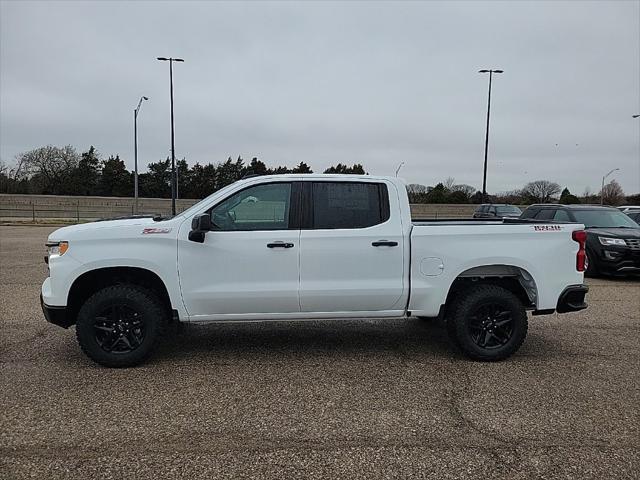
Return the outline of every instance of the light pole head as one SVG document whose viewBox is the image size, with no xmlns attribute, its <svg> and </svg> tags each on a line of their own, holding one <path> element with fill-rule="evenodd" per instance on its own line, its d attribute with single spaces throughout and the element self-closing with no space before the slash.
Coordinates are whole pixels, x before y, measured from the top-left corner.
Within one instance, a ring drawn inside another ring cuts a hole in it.
<svg viewBox="0 0 640 480">
<path fill-rule="evenodd" d="M 184 62 L 184 59 L 178 58 L 174 58 L 173 61 L 180 62 Z"/>
<path fill-rule="evenodd" d="M 636 118 L 640 117 L 640 114 L 636 114 L 631 116 L 633 117 L 631 118 Z"/>
<path fill-rule="evenodd" d="M 142 99 L 145 100 L 149 100 L 149 98 L 145 96 L 143 96 Z"/>
<path fill-rule="evenodd" d="M 481 71 L 480 69 L 478 73 L 489 73 L 490 71 L 491 70 L 483 69 Z"/>
<path fill-rule="evenodd" d="M 162 61 L 167 61 L 170 59 L 163 57 L 157 57 L 157 60 Z"/>
</svg>

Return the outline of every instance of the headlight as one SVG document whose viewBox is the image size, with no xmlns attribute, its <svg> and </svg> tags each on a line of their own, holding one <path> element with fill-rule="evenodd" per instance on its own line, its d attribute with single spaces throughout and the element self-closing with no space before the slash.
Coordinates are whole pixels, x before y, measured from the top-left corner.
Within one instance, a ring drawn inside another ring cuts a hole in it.
<svg viewBox="0 0 640 480">
<path fill-rule="evenodd" d="M 622 239 L 605 237 L 598 237 L 599 241 L 602 245 L 609 246 L 626 246 L 626 242 Z"/>
<path fill-rule="evenodd" d="M 55 255 L 63 256 L 68 249 L 69 245 L 67 241 L 62 241 L 58 242 L 47 242 L 46 244 L 48 251 L 48 256 Z"/>
</svg>

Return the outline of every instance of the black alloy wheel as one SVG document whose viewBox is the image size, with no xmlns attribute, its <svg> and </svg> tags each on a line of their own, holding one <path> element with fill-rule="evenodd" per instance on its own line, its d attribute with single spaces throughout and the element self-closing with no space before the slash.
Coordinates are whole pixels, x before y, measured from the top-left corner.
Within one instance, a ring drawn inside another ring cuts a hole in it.
<svg viewBox="0 0 640 480">
<path fill-rule="evenodd" d="M 488 303 L 483 305 L 479 305 L 473 314 L 469 317 L 468 326 L 469 333 L 473 342 L 479 347 L 487 349 L 492 349 L 499 348 L 507 344 L 513 333 L 513 318 L 510 310 L 505 309 L 504 305 L 497 303 Z"/>
<path fill-rule="evenodd" d="M 129 306 L 122 304 L 114 304 L 101 312 L 95 317 L 94 328 L 96 342 L 105 352 L 117 354 L 126 353 L 130 352 L 138 348 L 143 342 L 145 335 L 145 325 L 143 317 L 139 312 Z"/>
</svg>

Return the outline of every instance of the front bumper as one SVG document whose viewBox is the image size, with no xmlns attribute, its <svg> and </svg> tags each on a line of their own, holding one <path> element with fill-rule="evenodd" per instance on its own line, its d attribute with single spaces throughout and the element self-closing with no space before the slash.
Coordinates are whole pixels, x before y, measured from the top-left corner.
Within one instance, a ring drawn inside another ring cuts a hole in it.
<svg viewBox="0 0 640 480">
<path fill-rule="evenodd" d="M 69 328 L 74 322 L 69 319 L 67 315 L 67 308 L 64 306 L 50 306 L 45 304 L 43 298 L 42 293 L 40 296 L 41 307 L 45 318 L 48 322 L 59 326 L 65 328 Z"/>
<path fill-rule="evenodd" d="M 596 262 L 596 266 L 599 271 L 604 274 L 617 275 L 636 275 L 640 274 L 640 250 L 623 247 L 613 247 L 607 246 L 599 250 Z"/>
<path fill-rule="evenodd" d="M 585 301 L 585 297 L 589 289 L 587 285 L 581 284 L 583 285 L 573 285 L 566 287 L 559 297 L 556 309 L 556 313 L 564 313 L 578 311 L 585 309 L 588 306 Z"/>
</svg>

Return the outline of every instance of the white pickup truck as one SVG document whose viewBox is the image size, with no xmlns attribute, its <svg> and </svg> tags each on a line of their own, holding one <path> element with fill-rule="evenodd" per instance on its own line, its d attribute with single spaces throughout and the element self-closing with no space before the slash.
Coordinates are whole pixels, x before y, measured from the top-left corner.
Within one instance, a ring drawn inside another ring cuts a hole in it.
<svg viewBox="0 0 640 480">
<path fill-rule="evenodd" d="M 168 322 L 223 322 L 344 318 L 442 317 L 452 340 L 470 359 L 501 360 L 518 351 L 527 333 L 527 310 L 539 315 L 586 309 L 584 298 L 588 288 L 583 283 L 586 237 L 582 225 L 509 220 L 412 220 L 405 184 L 395 178 L 367 176 L 306 174 L 251 177 L 225 187 L 173 218 L 143 217 L 108 220 L 60 228 L 50 235 L 47 242 L 49 275 L 42 285 L 41 300 L 46 320 L 66 328 L 75 324 L 77 338 L 83 351 L 96 362 L 109 367 L 133 366 L 148 357 Z"/>
</svg>

